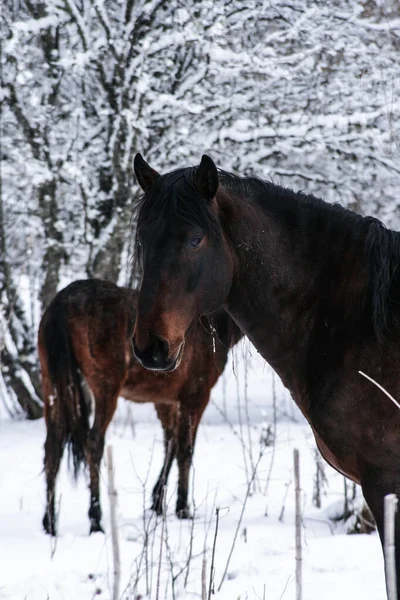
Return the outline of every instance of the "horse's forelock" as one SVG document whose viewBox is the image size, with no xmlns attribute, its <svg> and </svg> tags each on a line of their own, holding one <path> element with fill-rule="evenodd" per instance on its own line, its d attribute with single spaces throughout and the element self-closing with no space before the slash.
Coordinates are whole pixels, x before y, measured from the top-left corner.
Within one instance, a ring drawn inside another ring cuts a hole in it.
<svg viewBox="0 0 400 600">
<path fill-rule="evenodd" d="M 201 197 L 197 190 L 195 182 L 195 167 L 173 171 L 162 176 L 154 185 L 152 189 L 141 197 L 137 206 L 137 230 L 151 223 L 156 231 L 160 231 L 175 219 L 180 219 L 200 226 L 209 235 L 215 237 L 219 231 L 217 219 L 210 209 L 209 203 Z"/>
</svg>

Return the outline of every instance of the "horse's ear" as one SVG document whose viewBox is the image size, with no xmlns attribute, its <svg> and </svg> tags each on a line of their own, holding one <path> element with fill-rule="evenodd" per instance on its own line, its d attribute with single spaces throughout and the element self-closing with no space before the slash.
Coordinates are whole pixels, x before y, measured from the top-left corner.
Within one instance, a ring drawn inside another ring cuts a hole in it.
<svg viewBox="0 0 400 600">
<path fill-rule="evenodd" d="M 144 192 L 148 192 L 160 176 L 158 172 L 151 168 L 149 164 L 144 160 L 140 153 L 137 153 L 134 159 L 134 171 L 137 179 L 140 186 Z"/>
<path fill-rule="evenodd" d="M 201 196 L 208 200 L 212 200 L 217 194 L 219 184 L 218 179 L 218 173 L 216 165 L 210 157 L 206 155 L 203 155 L 199 166 L 197 167 L 195 179 L 197 189 Z"/>
</svg>

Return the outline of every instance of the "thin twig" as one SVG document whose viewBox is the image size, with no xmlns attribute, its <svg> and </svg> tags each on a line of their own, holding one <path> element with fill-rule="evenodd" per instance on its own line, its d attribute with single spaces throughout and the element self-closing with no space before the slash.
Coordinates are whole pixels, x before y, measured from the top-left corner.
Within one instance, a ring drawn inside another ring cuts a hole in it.
<svg viewBox="0 0 400 600">
<path fill-rule="evenodd" d="M 279 599 L 280 600 L 284 597 L 286 590 L 291 578 L 291 576 L 290 574 L 287 580 L 281 595 Z"/>
<path fill-rule="evenodd" d="M 184 582 L 184 588 L 186 589 L 188 581 L 190 570 L 191 561 L 193 556 L 194 527 L 195 522 L 196 510 L 196 504 L 194 495 L 195 473 L 196 475 L 193 459 L 191 464 L 192 470 L 192 497 L 193 511 L 190 529 L 190 533 L 189 550 L 188 557 L 186 563 L 186 572 Z M 193 441 L 191 441 L 192 446 L 193 448 Z"/>
<path fill-rule="evenodd" d="M 252 471 L 254 471 L 253 447 L 252 440 L 250 422 L 249 406 L 248 387 L 248 357 L 247 348 L 242 347 L 242 357 L 244 364 L 244 401 L 246 421 L 247 432 L 248 438 L 248 444 L 250 460 Z M 256 491 L 256 483 L 254 479 L 253 493 L 257 492 Z"/>
<path fill-rule="evenodd" d="M 276 437 L 277 425 L 276 402 L 276 392 L 275 379 L 275 375 L 276 374 L 272 373 L 272 387 L 273 409 L 273 439 L 272 441 L 273 445 L 271 455 L 271 459 L 268 472 L 265 486 L 264 490 L 263 495 L 266 496 L 268 489 L 274 463 L 276 447 Z M 265 512 L 267 513 L 267 508 Z"/>
<path fill-rule="evenodd" d="M 151 511 L 149 518 L 146 518 L 146 496 L 147 484 L 153 460 L 155 445 L 155 438 L 154 438 L 149 462 L 146 474 L 145 480 L 143 481 L 136 470 L 131 452 L 130 454 L 130 459 L 133 470 L 142 487 L 142 492 L 143 508 L 142 512 L 143 522 L 143 546 L 139 558 L 135 560 L 136 566 L 136 570 L 135 579 L 131 578 L 122 594 L 124 596 L 129 587 L 135 597 L 141 577 L 142 566 L 143 560 L 145 563 L 146 594 L 150 596 L 151 592 L 152 575 L 149 581 L 149 567 L 148 550 L 150 535 L 153 534 L 151 551 L 153 548 L 157 526 L 156 516 L 154 511 Z M 152 570 L 153 564 L 152 559 L 150 562 Z M 154 522 L 154 527 L 151 529 L 152 522 Z"/>
<path fill-rule="evenodd" d="M 216 507 L 216 521 L 214 537 L 212 553 L 211 565 L 210 570 L 210 577 L 208 595 L 208 600 L 211 598 L 211 594 L 215 593 L 214 585 L 215 577 L 215 571 L 214 567 L 215 557 L 216 544 L 218 533 L 219 519 L 219 515 L 220 507 Z"/>
<path fill-rule="evenodd" d="M 239 530 L 240 529 L 244 513 L 248 498 L 249 497 L 252 484 L 256 475 L 257 469 L 261 459 L 264 453 L 265 448 L 261 448 L 257 461 L 255 465 L 249 482 L 248 483 L 246 493 L 241 512 L 237 525 L 232 544 L 223 575 L 220 583 L 218 588 L 218 592 L 220 591 L 226 576 L 234 549 Z"/>
<path fill-rule="evenodd" d="M 206 579 L 207 562 L 206 551 L 206 546 L 204 546 L 203 553 L 202 565 L 201 580 L 201 600 L 207 600 Z"/>
<path fill-rule="evenodd" d="M 359 373 L 378 387 L 400 410 L 400 405 L 389 392 L 388 392 L 378 383 L 372 378 L 360 370 Z"/>
<path fill-rule="evenodd" d="M 347 478 L 343 476 L 344 488 L 344 501 L 343 516 L 343 520 L 345 521 L 349 518 L 350 514 L 349 504 L 348 497 L 348 493 Z"/>
<path fill-rule="evenodd" d="M 285 509 L 285 505 L 289 489 L 290 486 L 292 482 L 292 479 L 290 479 L 286 485 L 286 490 L 283 498 L 281 510 L 278 520 L 280 521 L 278 522 L 283 522 Z"/>
<path fill-rule="evenodd" d="M 247 447 L 246 443 L 244 439 L 244 434 L 242 414 L 241 406 L 240 389 L 240 385 L 239 378 L 236 374 L 237 404 L 239 427 L 240 434 L 239 438 L 241 442 L 243 458 L 246 476 L 246 482 L 249 483 L 249 474 L 248 459 L 251 465 L 252 462 L 251 457 L 251 448 Z"/>
<path fill-rule="evenodd" d="M 157 577 L 156 592 L 156 600 L 159 600 L 160 582 L 161 575 L 162 553 L 163 546 L 164 540 L 164 535 L 166 516 L 165 495 L 166 497 L 166 487 L 164 486 L 161 491 L 162 495 L 162 525 L 161 534 L 160 547 L 159 560 Z"/>
<path fill-rule="evenodd" d="M 214 406 L 219 414 L 224 420 L 232 431 L 234 435 L 238 438 L 241 443 L 242 447 L 247 453 L 250 458 L 250 453 L 242 436 L 237 430 L 232 422 L 227 415 L 218 405 L 211 397 L 211 405 Z"/>
</svg>

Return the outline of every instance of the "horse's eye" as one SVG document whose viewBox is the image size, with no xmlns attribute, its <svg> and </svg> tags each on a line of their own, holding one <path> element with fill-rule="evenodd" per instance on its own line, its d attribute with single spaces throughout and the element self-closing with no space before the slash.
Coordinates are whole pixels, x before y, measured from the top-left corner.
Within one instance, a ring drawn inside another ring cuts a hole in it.
<svg viewBox="0 0 400 600">
<path fill-rule="evenodd" d="M 190 240 L 189 245 L 190 248 L 195 248 L 201 243 L 202 239 L 201 237 L 195 237 Z"/>
</svg>

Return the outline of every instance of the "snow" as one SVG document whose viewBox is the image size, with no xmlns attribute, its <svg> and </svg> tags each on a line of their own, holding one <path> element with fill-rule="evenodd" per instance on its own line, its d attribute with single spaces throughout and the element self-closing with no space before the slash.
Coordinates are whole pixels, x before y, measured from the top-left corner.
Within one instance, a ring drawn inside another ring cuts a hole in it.
<svg viewBox="0 0 400 600">
<path fill-rule="evenodd" d="M 249 1 L 168 3 L 157 0 L 135 2 L 51 0 L 36 14 L 35 3 L 5 2 L 0 27 L 5 40 L 2 56 L 4 92 L 2 187 L 6 252 L 17 303 L 24 306 L 22 317 L 12 316 L 16 340 L 6 331 L 7 350 L 17 359 L 28 341 L 35 346 L 47 249 L 61 247 L 65 253 L 58 275 L 59 288 L 88 273 L 117 280 L 112 264 L 121 264 L 118 281 L 123 284 L 130 280 L 129 236 L 131 206 L 139 188 L 133 184 L 132 157 L 139 150 L 159 172 L 196 163 L 204 152 L 211 154 L 220 168 L 264 177 L 381 218 L 389 226 L 399 229 L 399 88 L 397 34 L 400 22 L 393 3 L 338 2 L 334 3 Z M 252 350 L 247 389 L 242 348 L 235 352 L 235 373 L 219 382 L 200 428 L 195 458 L 193 556 L 186 589 L 185 573 L 176 578 L 176 598 L 199 598 L 204 540 L 208 582 L 217 505 L 221 507 L 216 556 L 216 597 L 221 598 L 294 598 L 294 555 L 292 449 L 300 448 L 304 511 L 304 599 L 348 597 L 384 598 L 382 556 L 378 536 L 349 536 L 329 519 L 343 504 L 343 478 L 326 466 L 330 484 L 321 509 L 312 507 L 315 447 L 309 428 L 285 392 L 277 386 L 277 447 L 267 449 L 257 472 L 262 491 L 249 497 L 226 581 L 217 593 L 245 495 L 250 465 L 257 460 L 260 443 L 272 421 L 271 373 Z M 88 494 L 85 477 L 74 490 L 64 464 L 57 492 L 61 502 L 60 535 L 55 544 L 41 532 L 44 501 L 43 450 L 44 422 L 12 422 L 7 418 L 17 404 L 5 371 L 0 376 L 0 599 L 53 600 L 75 598 L 110 598 L 112 571 L 107 485 L 102 479 L 105 535 L 88 536 Z M 136 591 L 132 587 L 143 546 L 144 524 L 149 522 L 153 557 L 147 570 L 152 599 L 155 595 L 161 527 L 145 508 L 162 459 L 161 433 L 152 406 L 135 407 L 136 437 L 125 424 L 124 402 L 107 439 L 114 447 L 118 489 L 122 568 L 124 599 L 147 594 L 142 562 Z M 170 562 L 176 575 L 186 560 L 192 524 L 177 522 L 173 511 L 176 471 L 171 474 L 167 523 L 169 546 L 163 545 L 160 598 L 173 598 Z M 105 219 L 100 207 L 111 199 L 116 210 Z M 22 379 L 33 395 L 29 372 Z M 272 471 L 268 491 L 264 493 L 268 472 Z M 142 482 L 150 469 L 144 497 Z M 49 195 L 49 181 L 54 183 L 56 193 Z M 285 504 L 283 523 L 278 519 Z M 127 197 L 121 206 L 121 190 Z"/>
<path fill-rule="evenodd" d="M 299 448 L 303 514 L 303 576 L 304 598 L 308 600 L 335 600 L 339 597 L 377 600 L 385 597 L 383 562 L 378 535 L 346 535 L 344 526 L 329 520 L 329 514 L 336 515 L 343 502 L 343 477 L 326 465 L 329 486 L 320 510 L 312 505 L 315 468 L 314 456 L 315 446 L 310 429 L 276 379 L 277 430 L 275 450 L 265 447 L 257 471 L 255 492 L 248 498 L 231 560 L 222 587 L 218 590 L 232 545 L 247 489 L 245 456 L 248 470 L 250 447 L 255 464 L 261 451 L 260 441 L 263 425 L 272 422 L 272 374 L 254 351 L 245 344 L 238 347 L 224 375 L 217 384 L 199 430 L 191 482 L 191 499 L 194 521 L 178 521 L 174 515 L 176 470 L 172 469 L 167 496 L 167 516 L 164 528 L 161 563 L 159 598 L 201 598 L 201 574 L 204 551 L 206 558 L 206 578 L 208 587 L 216 520 L 215 509 L 219 507 L 219 524 L 215 555 L 215 597 L 222 600 L 267 598 L 272 600 L 295 598 L 293 448 Z M 106 471 L 103 464 L 101 485 L 103 517 L 106 534 L 89 535 L 87 478 L 81 476 L 76 487 L 72 485 L 65 457 L 58 482 L 57 498 L 60 503 L 59 536 L 53 541 L 41 529 L 45 494 L 42 466 L 45 422 L 10 421 L 5 418 L 0 423 L 0 600 L 49 600 L 111 598 L 113 572 Z M 122 572 L 120 597 L 126 599 L 155 598 L 160 551 L 162 524 L 148 509 L 151 491 L 161 465 L 163 448 L 160 428 L 152 405 L 138 406 L 121 401 L 117 415 L 109 429 L 107 443 L 113 445 L 118 501 L 118 519 Z M 135 432 L 127 425 L 126 410 L 133 406 Z M 184 587 L 191 535 L 193 539 L 192 555 L 186 588 Z M 145 530 L 148 534 L 148 555 L 143 551 Z M 172 591 L 171 570 L 176 577 L 174 595 Z M 263 495 L 273 459 L 268 490 Z M 244 357 L 248 358 L 246 383 Z M 246 421 L 246 409 L 249 416 L 249 427 Z"/>
</svg>

